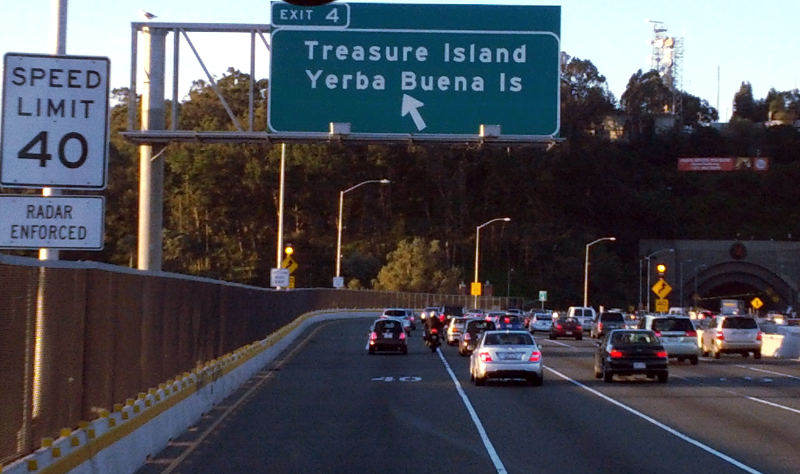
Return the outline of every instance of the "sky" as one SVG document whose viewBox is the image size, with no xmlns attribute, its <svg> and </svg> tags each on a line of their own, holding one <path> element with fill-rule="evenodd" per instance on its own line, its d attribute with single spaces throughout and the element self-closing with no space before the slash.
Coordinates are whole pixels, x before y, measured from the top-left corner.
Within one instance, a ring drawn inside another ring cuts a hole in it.
<svg viewBox="0 0 800 474">
<path fill-rule="evenodd" d="M 721 121 L 727 121 L 731 113 L 733 97 L 744 81 L 751 83 L 755 99 L 763 99 L 771 88 L 781 91 L 800 88 L 800 37 L 797 33 L 797 20 L 800 16 L 800 0 L 773 0 L 758 2 L 750 0 L 678 0 L 666 1 L 638 0 L 576 0 L 544 1 L 528 0 L 448 2 L 406 0 L 400 3 L 429 3 L 515 5 L 561 5 L 561 50 L 573 57 L 591 61 L 606 78 L 611 92 L 619 101 L 630 77 L 640 69 L 649 70 L 654 21 L 662 22 L 668 35 L 682 40 L 684 53 L 681 67 L 682 89 L 705 100 L 713 107 L 718 107 Z M 167 2 L 148 0 L 72 0 L 68 3 L 66 53 L 72 55 L 109 57 L 111 65 L 110 87 L 128 87 L 130 83 L 131 44 L 131 22 L 144 21 L 140 12 L 145 9 L 157 16 L 152 22 L 266 24 L 271 22 L 269 0 L 171 0 Z M 49 54 L 56 50 L 52 25 L 54 14 L 53 0 L 0 0 L 0 52 Z M 230 67 L 249 72 L 249 35 L 191 33 L 190 37 L 211 74 L 219 78 Z M 185 43 L 181 45 L 180 100 L 196 79 L 205 79 L 205 74 Z M 268 78 L 268 55 L 265 45 L 258 44 L 257 78 Z M 168 39 L 167 65 L 171 64 L 171 35 Z M 365 3 L 357 0 L 348 3 Z"/>
</svg>

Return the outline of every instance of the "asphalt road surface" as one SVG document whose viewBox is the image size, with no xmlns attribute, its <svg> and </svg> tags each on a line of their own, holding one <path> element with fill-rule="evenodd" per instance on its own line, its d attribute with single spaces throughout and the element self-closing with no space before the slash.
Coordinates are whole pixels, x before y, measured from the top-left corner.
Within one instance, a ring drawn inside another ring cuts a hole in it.
<svg viewBox="0 0 800 474">
<path fill-rule="evenodd" d="M 452 472 L 471 473 L 628 473 L 741 472 L 796 473 L 800 467 L 800 361 L 743 358 L 734 354 L 717 360 L 702 358 L 698 366 L 671 361 L 669 383 L 663 384 L 643 378 L 616 378 L 610 385 L 593 377 L 593 339 L 549 341 L 543 332 L 536 335 L 546 367 L 544 385 L 536 388 L 517 382 L 499 381 L 477 388 L 469 381 L 468 358 L 459 356 L 455 347 L 444 346 L 435 354 L 423 345 L 419 328 L 410 338 L 408 355 L 368 355 L 365 349 L 370 318 L 324 322 L 308 330 L 295 345 L 145 465 L 139 472 L 212 473 L 357 472 L 406 473 Z"/>
</svg>

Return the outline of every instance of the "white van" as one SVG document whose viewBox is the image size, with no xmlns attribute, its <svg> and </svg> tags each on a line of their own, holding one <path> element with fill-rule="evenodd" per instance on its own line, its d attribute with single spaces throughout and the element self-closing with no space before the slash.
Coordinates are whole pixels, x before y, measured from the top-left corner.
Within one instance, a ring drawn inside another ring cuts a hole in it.
<svg viewBox="0 0 800 474">
<path fill-rule="evenodd" d="M 590 331 L 592 327 L 593 323 L 596 318 L 596 314 L 595 309 L 591 307 L 586 307 L 572 306 L 568 308 L 567 317 L 574 317 L 578 319 L 581 323 L 583 331 Z"/>
</svg>

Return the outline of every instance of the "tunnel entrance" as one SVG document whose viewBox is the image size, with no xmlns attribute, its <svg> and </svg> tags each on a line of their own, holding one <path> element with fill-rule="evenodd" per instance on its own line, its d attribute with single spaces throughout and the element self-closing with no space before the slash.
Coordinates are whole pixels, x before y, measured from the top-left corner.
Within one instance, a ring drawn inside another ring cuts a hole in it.
<svg viewBox="0 0 800 474">
<path fill-rule="evenodd" d="M 684 292 L 690 295 L 687 301 L 698 307 L 716 312 L 720 311 L 720 300 L 725 299 L 743 300 L 745 308 L 749 311 L 753 309 L 752 303 L 757 297 L 763 305 L 757 311 L 762 314 L 772 311 L 785 312 L 792 304 L 791 288 L 783 279 L 761 266 L 749 263 L 739 262 L 730 262 L 708 268 L 698 273 L 695 281 L 684 282 Z"/>
</svg>

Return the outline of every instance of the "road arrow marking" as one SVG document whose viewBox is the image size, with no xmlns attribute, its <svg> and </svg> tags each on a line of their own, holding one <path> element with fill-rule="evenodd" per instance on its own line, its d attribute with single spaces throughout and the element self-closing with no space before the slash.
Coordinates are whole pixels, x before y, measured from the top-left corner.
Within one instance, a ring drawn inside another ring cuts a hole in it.
<svg viewBox="0 0 800 474">
<path fill-rule="evenodd" d="M 424 106 L 424 103 L 406 94 L 403 94 L 401 112 L 401 116 L 405 116 L 410 113 L 413 120 L 419 132 L 420 131 L 427 127 L 422 117 L 418 109 L 419 107 Z"/>
</svg>

